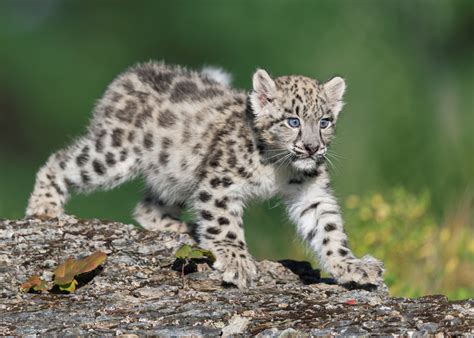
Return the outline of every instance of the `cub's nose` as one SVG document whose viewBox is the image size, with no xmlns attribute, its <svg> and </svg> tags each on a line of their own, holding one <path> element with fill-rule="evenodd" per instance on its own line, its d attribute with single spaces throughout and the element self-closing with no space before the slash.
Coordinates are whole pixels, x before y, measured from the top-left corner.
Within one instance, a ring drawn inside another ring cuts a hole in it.
<svg viewBox="0 0 474 338">
<path fill-rule="evenodd" d="M 304 149 L 307 151 L 308 155 L 312 156 L 313 155 L 317 152 L 318 152 L 319 148 L 320 148 L 319 145 L 308 144 L 304 144 Z"/>
</svg>

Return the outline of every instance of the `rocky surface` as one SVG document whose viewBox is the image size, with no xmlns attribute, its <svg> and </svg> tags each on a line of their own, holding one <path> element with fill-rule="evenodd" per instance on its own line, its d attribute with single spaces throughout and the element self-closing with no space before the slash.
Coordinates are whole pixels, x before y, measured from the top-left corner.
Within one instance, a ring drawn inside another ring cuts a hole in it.
<svg viewBox="0 0 474 338">
<path fill-rule="evenodd" d="M 183 243 L 191 244 L 193 239 L 184 234 L 146 232 L 120 223 L 91 220 L 85 221 L 67 217 L 57 220 L 0 220 L 0 335 L 59 334 L 64 335 L 103 334 L 204 335 L 228 335 L 242 333 L 257 335 L 283 335 L 305 333 L 316 335 L 359 335 L 374 334 L 381 335 L 422 333 L 474 334 L 474 300 L 450 302 L 443 296 L 428 296 L 415 299 L 391 298 L 385 289 L 370 291 L 344 288 L 320 279 L 318 273 L 307 264 L 288 261 L 282 262 L 298 274 L 292 272 L 280 263 L 265 261 L 259 263 L 261 278 L 256 287 L 243 291 L 221 284 L 219 273 L 202 264 L 198 264 L 198 271 L 185 275 L 171 269 L 175 260 L 174 253 Z M 104 251 L 109 255 L 103 270 L 74 294 L 34 294 L 19 292 L 19 286 L 33 274 L 37 274 L 50 281 L 55 266 L 70 256 L 78 258 L 99 250 Z"/>
</svg>

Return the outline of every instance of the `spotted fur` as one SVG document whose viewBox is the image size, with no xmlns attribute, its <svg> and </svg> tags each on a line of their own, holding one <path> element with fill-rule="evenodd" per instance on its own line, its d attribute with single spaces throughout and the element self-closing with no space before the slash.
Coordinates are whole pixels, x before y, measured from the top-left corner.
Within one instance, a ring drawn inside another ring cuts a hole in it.
<svg viewBox="0 0 474 338">
<path fill-rule="evenodd" d="M 279 194 L 288 205 L 289 215 L 297 225 L 299 232 L 317 254 L 323 267 L 342 283 L 350 282 L 379 284 L 382 280 L 383 266 L 370 255 L 358 260 L 348 247 L 339 207 L 329 187 L 329 180 L 324 160 L 325 152 L 333 136 L 336 123 L 341 107 L 345 84 L 343 79 L 336 77 L 325 83 L 301 76 L 289 76 L 272 79 L 264 70 L 258 70 L 253 76 L 253 90 L 250 94 L 230 88 L 228 83 L 207 72 L 196 72 L 181 67 L 150 62 L 132 67 L 114 80 L 96 106 L 87 132 L 68 147 L 53 154 L 39 172 L 25 214 L 55 217 L 64 213 L 64 206 L 73 191 L 83 192 L 112 188 L 139 175 L 144 177 L 148 189 L 145 196 L 135 209 L 135 217 L 143 227 L 152 230 L 190 231 L 189 226 L 180 220 L 182 209 L 188 207 L 194 211 L 197 225 L 195 230 L 202 247 L 212 250 L 217 258 L 214 267 L 222 271 L 224 281 L 233 283 L 242 288 L 248 286 L 257 275 L 256 265 L 247 248 L 242 219 L 245 203 L 254 198 L 267 198 Z M 296 128 L 289 126 L 289 118 L 297 118 L 301 124 Z M 329 127 L 321 129 L 320 118 L 330 120 Z"/>
</svg>

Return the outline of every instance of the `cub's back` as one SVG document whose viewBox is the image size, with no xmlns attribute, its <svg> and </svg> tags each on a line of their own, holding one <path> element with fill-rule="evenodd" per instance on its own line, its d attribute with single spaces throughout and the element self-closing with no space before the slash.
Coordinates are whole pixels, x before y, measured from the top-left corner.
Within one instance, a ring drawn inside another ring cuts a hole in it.
<svg viewBox="0 0 474 338">
<path fill-rule="evenodd" d="M 149 185 L 154 186 L 165 195 L 179 196 L 184 199 L 191 193 L 198 180 L 199 172 L 209 156 L 217 133 L 224 128 L 232 113 L 244 117 L 245 103 L 245 93 L 233 90 L 205 74 L 177 66 L 172 66 L 154 62 L 150 62 L 133 66 L 114 80 L 94 111 L 94 117 L 89 131 L 96 135 L 109 134 L 125 151 L 135 153 L 141 169 Z"/>
</svg>

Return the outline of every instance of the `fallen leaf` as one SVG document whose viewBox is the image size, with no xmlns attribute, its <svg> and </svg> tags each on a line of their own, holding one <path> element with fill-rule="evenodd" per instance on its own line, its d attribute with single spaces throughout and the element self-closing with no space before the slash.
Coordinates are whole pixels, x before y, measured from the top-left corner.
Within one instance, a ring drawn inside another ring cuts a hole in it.
<svg viewBox="0 0 474 338">
<path fill-rule="evenodd" d="M 31 289 L 35 291 L 45 291 L 49 290 L 48 285 L 47 287 L 47 282 L 43 280 L 38 276 L 34 275 L 27 280 L 29 281 L 27 281 L 20 286 L 21 290 L 27 292 L 31 291 Z"/>
<path fill-rule="evenodd" d="M 68 258 L 65 262 L 61 263 L 54 271 L 54 283 L 57 285 L 62 285 L 70 283 L 74 278 L 76 274 L 75 264 L 75 260 L 72 258 Z"/>
<path fill-rule="evenodd" d="M 70 283 L 62 285 L 59 285 L 59 289 L 62 291 L 66 291 L 70 293 L 76 292 L 75 291 L 78 283 L 74 278 Z"/>
<path fill-rule="evenodd" d="M 92 254 L 82 259 L 78 260 L 72 259 L 74 258 L 69 258 L 55 269 L 54 274 L 55 275 L 54 282 L 57 285 L 68 285 L 73 281 L 75 276 L 84 273 L 89 272 L 93 270 L 103 263 L 106 259 L 106 254 L 100 251 Z"/>
<path fill-rule="evenodd" d="M 76 262 L 76 265 L 78 270 L 78 274 L 86 273 L 92 271 L 105 262 L 107 256 L 106 253 L 98 251 Z"/>
</svg>

